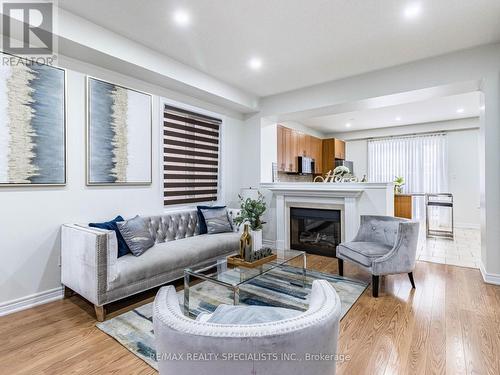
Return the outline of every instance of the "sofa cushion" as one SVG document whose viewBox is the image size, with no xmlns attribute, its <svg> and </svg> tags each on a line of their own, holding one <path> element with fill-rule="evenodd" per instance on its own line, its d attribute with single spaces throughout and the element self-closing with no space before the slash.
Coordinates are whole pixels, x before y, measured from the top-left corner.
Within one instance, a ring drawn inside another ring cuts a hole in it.
<svg viewBox="0 0 500 375">
<path fill-rule="evenodd" d="M 113 230 L 116 234 L 118 249 L 118 257 L 124 256 L 131 251 L 128 246 L 120 232 L 117 225 L 117 222 L 122 222 L 125 220 L 121 216 L 117 216 L 116 218 L 110 221 L 101 223 L 89 223 L 89 227 L 93 227 L 101 229 L 109 230 Z"/>
<path fill-rule="evenodd" d="M 130 285 L 130 284 L 144 280 L 166 273 L 178 270 L 181 276 L 184 268 L 195 265 L 204 261 L 238 251 L 239 245 L 239 234 L 231 232 L 209 235 L 201 235 L 157 244 L 139 257 L 135 257 L 130 253 L 118 259 L 116 266 L 116 275 L 113 280 L 109 280 L 108 286 L 108 290 Z"/>
<path fill-rule="evenodd" d="M 228 232 L 232 232 L 233 230 L 232 226 L 229 219 L 228 213 L 226 208 L 212 209 L 201 209 L 206 225 L 207 231 L 208 234 L 212 234 Z"/>
<path fill-rule="evenodd" d="M 197 320 L 210 323 L 246 325 L 273 322 L 279 321 L 296 317 L 302 313 L 301 311 L 284 308 L 267 306 L 236 306 L 223 304 L 218 306 L 215 311 L 207 316 L 202 316 Z"/>
<path fill-rule="evenodd" d="M 149 230 L 145 219 L 137 215 L 132 219 L 117 223 L 118 228 L 128 246 L 130 250 L 134 256 L 139 256 L 141 255 L 154 245 L 155 241 Z"/>
<path fill-rule="evenodd" d="M 373 259 L 378 258 L 388 253 L 392 248 L 392 246 L 387 245 L 374 242 L 346 242 L 341 244 L 337 248 L 337 256 L 344 256 L 367 267 L 371 267 Z"/>
<path fill-rule="evenodd" d="M 215 210 L 223 208 L 226 208 L 226 206 L 197 206 L 197 211 L 199 227 L 199 233 L 202 234 L 206 234 L 209 232 L 208 231 L 204 215 L 202 211 L 203 210 Z"/>
</svg>

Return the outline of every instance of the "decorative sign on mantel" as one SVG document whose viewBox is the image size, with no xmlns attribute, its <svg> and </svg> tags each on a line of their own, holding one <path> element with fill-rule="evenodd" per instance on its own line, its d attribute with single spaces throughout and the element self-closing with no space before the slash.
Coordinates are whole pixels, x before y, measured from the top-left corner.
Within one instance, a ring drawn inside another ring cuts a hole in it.
<svg viewBox="0 0 500 375">
<path fill-rule="evenodd" d="M 320 176 L 316 176 L 313 181 L 315 182 L 319 182 L 328 183 L 326 182 L 335 183 L 348 183 L 359 182 L 358 178 L 352 175 L 347 167 L 343 166 L 339 166 L 334 169 L 333 174 L 331 170 L 327 173 L 325 177 Z"/>
</svg>

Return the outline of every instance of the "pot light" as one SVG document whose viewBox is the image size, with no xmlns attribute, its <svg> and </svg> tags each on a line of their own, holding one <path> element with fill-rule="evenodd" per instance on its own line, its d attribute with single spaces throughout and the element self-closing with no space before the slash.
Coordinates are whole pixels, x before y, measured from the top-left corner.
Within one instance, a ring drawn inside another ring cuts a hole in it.
<svg viewBox="0 0 500 375">
<path fill-rule="evenodd" d="M 458 108 L 456 112 L 459 114 L 460 114 L 464 113 L 464 109 L 463 108 L 459 108 L 459 110 Z"/>
<path fill-rule="evenodd" d="M 412 3 L 408 5 L 407 5 L 405 9 L 404 10 L 404 14 L 405 18 L 409 19 L 413 19 L 420 15 L 422 9 L 421 8 L 421 4 L 419 3 Z"/>
<path fill-rule="evenodd" d="M 174 21 L 180 26 L 187 26 L 190 22 L 191 19 L 189 13 L 183 10 L 178 10 L 174 13 L 173 17 Z"/>
<path fill-rule="evenodd" d="M 395 121 L 401 121 L 402 119 L 402 118 L 398 116 L 398 117 L 395 118 Z"/>
<path fill-rule="evenodd" d="M 353 125 L 349 122 L 347 122 L 345 125 L 346 128 L 349 128 Z"/>
<path fill-rule="evenodd" d="M 254 57 L 255 58 L 250 59 L 248 63 L 248 65 L 251 69 L 255 70 L 259 70 L 262 66 L 262 60 L 258 58 Z"/>
<path fill-rule="evenodd" d="M 483 104 L 480 108 L 481 111 L 484 111 L 485 110 L 485 106 Z"/>
</svg>

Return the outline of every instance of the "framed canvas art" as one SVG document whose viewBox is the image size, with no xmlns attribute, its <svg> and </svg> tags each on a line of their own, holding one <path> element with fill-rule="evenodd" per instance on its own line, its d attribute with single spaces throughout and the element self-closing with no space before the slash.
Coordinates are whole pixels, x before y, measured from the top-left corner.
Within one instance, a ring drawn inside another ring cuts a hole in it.
<svg viewBox="0 0 500 375">
<path fill-rule="evenodd" d="M 148 94 L 98 79 L 91 77 L 87 77 L 87 185 L 149 185 L 152 181 L 152 138 L 152 96 Z"/>
<path fill-rule="evenodd" d="M 42 64 L 37 64 L 27 60 L 0 52 L 4 62 L 0 67 L 0 186 L 12 187 L 17 186 L 35 186 L 66 185 L 66 145 L 65 112 L 65 89 L 66 73 L 64 69 Z"/>
</svg>

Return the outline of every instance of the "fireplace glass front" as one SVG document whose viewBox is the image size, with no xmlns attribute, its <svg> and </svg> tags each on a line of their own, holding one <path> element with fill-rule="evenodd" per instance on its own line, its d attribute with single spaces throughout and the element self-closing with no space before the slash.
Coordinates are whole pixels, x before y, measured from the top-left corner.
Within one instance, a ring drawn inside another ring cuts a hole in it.
<svg viewBox="0 0 500 375">
<path fill-rule="evenodd" d="M 335 257 L 336 251 L 336 247 L 341 241 L 341 210 L 301 208 L 290 208 L 290 249 L 306 251 L 308 253 L 332 257 Z"/>
</svg>

